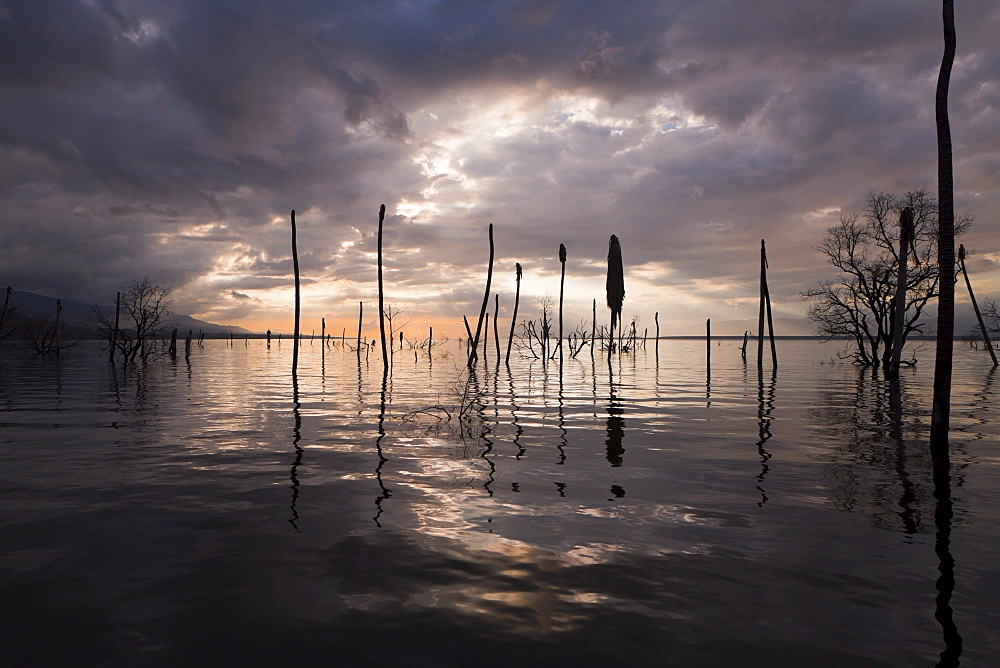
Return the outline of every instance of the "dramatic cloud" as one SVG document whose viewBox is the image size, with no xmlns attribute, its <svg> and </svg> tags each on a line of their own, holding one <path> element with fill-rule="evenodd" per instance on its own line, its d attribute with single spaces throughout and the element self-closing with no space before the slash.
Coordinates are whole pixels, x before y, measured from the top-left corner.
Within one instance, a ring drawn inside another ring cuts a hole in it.
<svg viewBox="0 0 1000 668">
<path fill-rule="evenodd" d="M 377 206 L 386 203 L 386 281 L 390 302 L 414 320 L 459 335 L 462 314 L 477 314 L 485 277 L 488 223 L 496 224 L 496 289 L 509 313 L 516 261 L 525 266 L 524 303 L 558 291 L 558 245 L 566 243 L 569 321 L 589 318 L 593 298 L 603 304 L 603 274 L 609 234 L 621 237 L 626 268 L 626 318 L 637 314 L 648 324 L 657 310 L 668 333 L 698 331 L 706 316 L 721 321 L 754 318 L 759 242 L 768 239 L 772 298 L 779 316 L 801 317 L 805 308 L 797 294 L 831 272 L 812 249 L 841 214 L 860 208 L 868 191 L 900 192 L 937 186 L 933 97 L 942 46 L 940 6 L 894 0 L 828 2 L 636 1 L 625 4 L 551 0 L 461 1 L 182 0 L 0 0 L 0 279 L 21 290 L 107 303 L 121 283 L 140 274 L 173 289 L 175 310 L 256 329 L 288 330 L 291 322 L 290 210 L 296 209 L 306 320 L 355 323 L 359 300 L 374 319 Z M 978 220 L 964 242 L 978 253 L 969 261 L 984 294 L 1000 294 L 999 238 L 993 224 L 1000 213 L 1000 12 L 994 3 L 965 3 L 956 8 L 959 44 L 951 94 L 958 210 Z"/>
</svg>

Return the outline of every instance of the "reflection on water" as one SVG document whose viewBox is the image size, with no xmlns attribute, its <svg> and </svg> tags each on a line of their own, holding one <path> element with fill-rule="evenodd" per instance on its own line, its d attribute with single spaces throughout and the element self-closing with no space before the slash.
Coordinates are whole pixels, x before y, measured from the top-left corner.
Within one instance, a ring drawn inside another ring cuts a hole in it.
<svg viewBox="0 0 1000 668">
<path fill-rule="evenodd" d="M 955 561 L 951 552 L 951 540 L 952 522 L 954 517 L 950 475 L 950 461 L 946 454 L 934 462 L 934 495 L 936 500 L 935 515 L 935 552 L 939 559 L 938 569 L 940 574 L 936 582 L 935 617 L 941 626 L 943 634 L 944 645 L 938 666 L 957 666 L 963 649 L 963 640 L 958 630 L 951 601 L 955 588 Z"/>
<path fill-rule="evenodd" d="M 994 584 L 1000 579 L 993 528 L 1000 517 L 995 371 L 957 355 L 952 459 L 947 469 L 934 471 L 927 447 L 931 367 L 906 369 L 897 381 L 855 367 L 817 363 L 830 356 L 814 341 L 781 341 L 783 368 L 756 374 L 742 362 L 738 342 L 721 341 L 705 370 L 700 369 L 703 341 L 666 341 L 622 356 L 512 361 L 509 370 L 492 356 L 469 376 L 458 344 L 396 357 L 390 376 L 359 351 L 334 344 L 302 347 L 297 378 L 289 375 L 291 346 L 208 341 L 184 359 L 137 369 L 111 368 L 98 347 L 82 346 L 55 363 L 1 348 L 0 366 L 0 590 L 3 628 L 16 629 L 0 650 L 2 664 L 132 663 L 314 663 L 346 652 L 358 662 L 466 665 L 474 655 L 487 665 L 524 662 L 718 665 L 740 660 L 759 665 L 989 663 L 1000 651 Z M 933 527 L 921 520 L 933 507 Z"/>
<path fill-rule="evenodd" d="M 299 531 L 297 523 L 299 516 L 296 509 L 300 485 L 298 477 L 298 469 L 302 463 L 304 449 L 300 446 L 302 421 L 300 407 L 297 373 L 293 372 L 291 377 L 292 383 L 292 397 L 293 431 L 292 445 L 295 455 L 290 472 L 290 477 L 292 494 L 290 506 L 291 516 L 289 522 L 295 530 Z"/>
<path fill-rule="evenodd" d="M 758 434 L 757 449 L 761 464 L 761 470 L 757 477 L 757 489 L 762 497 L 757 506 L 763 507 L 768 498 L 763 487 L 764 479 L 769 470 L 768 462 L 772 457 L 771 453 L 766 450 L 765 443 L 772 438 L 771 428 L 772 418 L 771 414 L 774 409 L 775 395 L 777 380 L 777 370 L 773 369 L 770 375 L 770 380 L 765 391 L 764 374 L 763 370 L 758 370 L 758 383 L 757 387 L 758 407 L 757 417 L 758 421 Z"/>
</svg>

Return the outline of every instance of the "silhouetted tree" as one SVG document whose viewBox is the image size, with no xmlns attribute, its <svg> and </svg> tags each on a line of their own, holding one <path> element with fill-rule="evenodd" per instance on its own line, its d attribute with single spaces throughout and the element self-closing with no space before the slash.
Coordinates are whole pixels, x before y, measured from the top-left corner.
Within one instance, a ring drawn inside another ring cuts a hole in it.
<svg viewBox="0 0 1000 668">
<path fill-rule="evenodd" d="M 919 321 L 924 308 L 939 292 L 939 269 L 935 260 L 937 253 L 937 205 L 933 196 L 923 189 L 899 196 L 883 193 L 869 193 L 864 210 L 840 217 L 840 224 L 830 228 L 818 249 L 841 274 L 835 279 L 822 281 L 815 287 L 802 293 L 803 298 L 813 301 L 806 315 L 816 323 L 818 333 L 827 339 L 846 338 L 854 343 L 849 355 L 856 363 L 873 366 L 889 364 L 894 334 L 894 300 L 897 284 L 899 255 L 898 246 L 900 213 L 908 206 L 913 210 L 913 233 L 909 269 L 906 276 L 906 305 L 903 322 L 903 341 L 914 332 L 922 332 L 924 324 Z M 971 224 L 971 218 L 963 217 L 955 225 L 956 233 L 963 233 Z"/>
<path fill-rule="evenodd" d="M 982 310 L 983 319 L 989 333 L 1000 333 L 1000 300 L 993 298 L 985 298 Z"/>
<path fill-rule="evenodd" d="M 610 353 L 614 348 L 614 341 L 615 327 L 620 321 L 624 297 L 625 297 L 622 254 L 619 240 L 616 235 L 611 235 L 609 242 L 608 267 L 606 283 L 606 296 L 607 304 L 611 312 L 611 318 L 608 349 Z"/>
<path fill-rule="evenodd" d="M 148 276 L 131 280 L 122 286 L 121 293 L 120 306 L 123 318 L 116 337 L 114 333 L 116 324 L 112 314 L 95 308 L 92 317 L 97 327 L 123 362 L 145 361 L 162 351 L 157 344 L 156 335 L 167 329 L 164 321 L 168 314 L 171 303 L 169 290 L 151 282 Z"/>
<path fill-rule="evenodd" d="M 25 321 L 21 328 L 23 338 L 34 352 L 39 355 L 46 355 L 52 353 L 56 353 L 63 347 L 59 335 L 59 324 L 49 314 L 36 314 Z"/>
</svg>

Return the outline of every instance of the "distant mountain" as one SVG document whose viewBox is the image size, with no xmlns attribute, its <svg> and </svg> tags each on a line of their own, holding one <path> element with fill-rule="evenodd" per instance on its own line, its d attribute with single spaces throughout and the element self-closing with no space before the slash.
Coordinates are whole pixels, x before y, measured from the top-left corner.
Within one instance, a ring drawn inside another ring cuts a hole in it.
<svg viewBox="0 0 1000 668">
<path fill-rule="evenodd" d="M 773 319 L 774 331 L 775 336 L 816 336 L 816 326 L 806 318 L 791 318 L 783 317 Z M 712 336 L 742 336 L 746 330 L 755 334 L 758 328 L 758 319 L 746 319 L 744 320 L 728 320 L 712 321 Z"/>
<path fill-rule="evenodd" d="M 96 305 L 72 300 L 62 299 L 61 321 L 73 337 L 88 338 L 97 334 L 92 319 L 95 308 L 113 316 L 115 305 Z M 203 332 L 208 337 L 224 334 L 244 335 L 255 333 L 242 327 L 217 324 L 199 320 L 187 315 L 170 312 L 164 320 L 164 326 L 170 328 L 177 327 L 180 333 L 185 334 L 190 329 L 196 334 Z M 47 314 L 54 319 L 56 311 L 56 298 L 28 292 L 13 291 L 11 295 L 10 306 L 17 308 L 20 315 L 24 317 L 31 317 L 42 314 Z"/>
<path fill-rule="evenodd" d="M 816 324 L 806 318 L 781 317 L 773 319 L 775 336 L 817 336 Z M 748 330 L 755 336 L 758 326 L 758 319 L 753 319 L 711 321 L 713 336 L 741 336 Z M 979 329 L 977 321 L 970 305 L 966 304 L 958 304 L 956 309 L 955 326 L 955 335 L 961 337 L 971 334 L 978 337 Z M 664 335 L 675 335 L 704 336 L 705 328 L 703 322 L 692 326 L 689 322 L 681 327 L 679 332 L 665 331 Z M 932 337 L 936 328 L 936 316 L 932 309 L 928 309 L 922 319 L 925 323 L 924 330 Z"/>
</svg>

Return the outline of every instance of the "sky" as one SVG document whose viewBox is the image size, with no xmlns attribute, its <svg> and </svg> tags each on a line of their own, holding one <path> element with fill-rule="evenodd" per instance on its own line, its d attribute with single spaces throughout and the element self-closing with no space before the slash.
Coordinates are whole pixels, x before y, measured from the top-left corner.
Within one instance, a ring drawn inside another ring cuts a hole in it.
<svg viewBox="0 0 1000 668">
<path fill-rule="evenodd" d="M 358 303 L 364 301 L 366 339 L 377 335 L 376 238 L 378 208 L 384 203 L 385 296 L 414 337 L 432 325 L 437 335 L 461 336 L 463 314 L 476 323 L 486 285 L 489 223 L 495 226 L 494 292 L 499 294 L 501 321 L 511 317 L 517 261 L 524 266 L 519 316 L 538 317 L 540 299 L 559 300 L 559 243 L 566 245 L 566 330 L 588 321 L 596 298 L 599 324 L 608 322 L 604 286 L 609 236 L 620 237 L 625 268 L 625 317 L 652 331 L 656 312 L 663 335 L 704 332 L 704 323 L 756 320 L 760 239 L 767 239 L 769 284 L 775 318 L 803 318 L 801 291 L 836 273 L 815 250 L 828 227 L 862 206 L 868 192 L 936 191 L 936 141 L 933 99 L 943 46 L 940 2 L 901 0 L 627 0 L 494 0 L 0 0 L 0 281 L 20 290 L 94 303 L 111 303 L 123 282 L 143 275 L 172 291 L 174 310 L 212 322 L 288 332 L 293 328 L 293 291 L 289 212 L 295 209 L 302 280 L 302 330 L 357 331 Z M 976 219 L 962 242 L 974 253 L 967 262 L 979 297 L 1000 293 L 1000 1 L 956 2 L 957 52 L 950 93 L 957 212 Z"/>
</svg>

